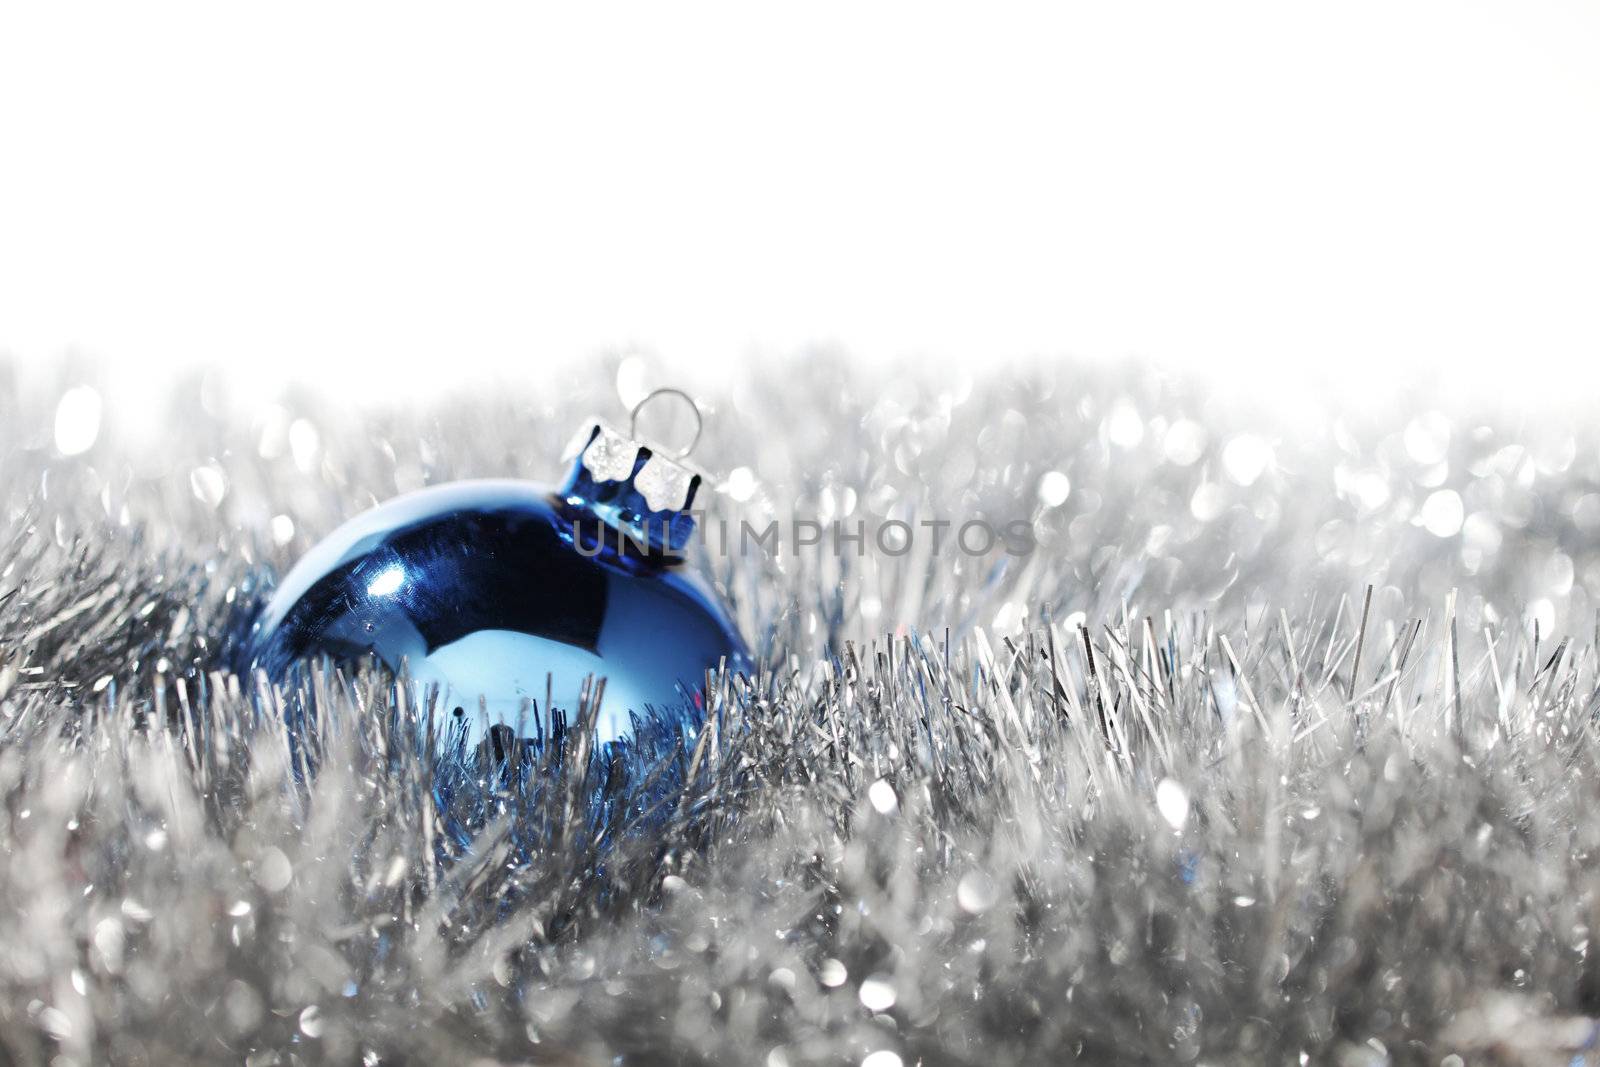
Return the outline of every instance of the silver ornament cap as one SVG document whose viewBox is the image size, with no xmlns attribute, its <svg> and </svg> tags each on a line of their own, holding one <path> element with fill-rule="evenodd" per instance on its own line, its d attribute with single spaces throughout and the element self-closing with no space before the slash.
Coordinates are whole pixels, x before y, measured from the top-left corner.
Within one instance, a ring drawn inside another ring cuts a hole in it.
<svg viewBox="0 0 1600 1067">
<path fill-rule="evenodd" d="M 574 462 L 561 494 L 569 505 L 589 512 L 639 546 L 655 552 L 680 552 L 694 531 L 693 503 L 706 475 L 685 460 L 699 440 L 703 424 L 697 404 L 682 390 L 666 388 L 653 391 L 633 407 L 627 432 L 620 431 L 599 417 L 590 418 L 568 446 L 564 458 Z M 688 402 L 695 419 L 695 433 L 688 446 L 676 451 L 641 437 L 637 431 L 640 411 L 654 400 L 671 394 Z"/>
</svg>

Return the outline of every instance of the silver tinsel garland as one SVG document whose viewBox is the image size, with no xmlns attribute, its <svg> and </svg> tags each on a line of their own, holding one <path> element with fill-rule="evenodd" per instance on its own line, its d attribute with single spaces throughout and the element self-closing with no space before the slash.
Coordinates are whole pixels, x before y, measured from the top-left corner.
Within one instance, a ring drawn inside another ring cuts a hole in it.
<svg viewBox="0 0 1600 1067">
<path fill-rule="evenodd" d="M 974 380 L 866 376 L 825 360 L 731 382 L 707 400 L 706 464 L 724 478 L 717 511 L 736 518 L 1029 520 L 1040 544 L 1033 554 L 704 553 L 764 664 L 756 677 L 718 679 L 693 746 L 651 735 L 611 760 L 590 750 L 581 723 L 522 780 L 490 765 L 432 766 L 418 737 L 427 715 L 377 676 L 317 673 L 306 679 L 327 719 L 315 774 L 302 773 L 275 695 L 216 666 L 271 579 L 339 520 L 397 492 L 465 476 L 557 477 L 559 449 L 580 416 L 638 396 L 641 365 L 630 360 L 559 390 L 489 389 L 413 411 L 352 411 L 323 397 L 231 398 L 223 375 L 175 386 L 161 435 L 138 442 L 74 380 L 0 387 L 0 1061 L 19 1064 L 398 1063 L 997 1065 L 1015 1063 L 1599 1063 L 1600 967 L 1589 950 L 1600 904 L 1595 612 L 1600 586 L 1600 435 L 1590 425 L 1396 400 L 1375 410 L 1252 411 L 1216 389 L 1142 369 L 1018 368 Z M 441 812 L 430 786 L 438 774 L 472 784 Z"/>
</svg>

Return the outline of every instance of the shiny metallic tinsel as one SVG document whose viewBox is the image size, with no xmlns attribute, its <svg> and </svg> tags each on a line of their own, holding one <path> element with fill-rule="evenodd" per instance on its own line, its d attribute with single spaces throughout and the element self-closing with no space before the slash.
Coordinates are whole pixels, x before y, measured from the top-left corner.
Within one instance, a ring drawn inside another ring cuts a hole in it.
<svg viewBox="0 0 1600 1067">
<path fill-rule="evenodd" d="M 1596 1054 L 1600 956 L 1589 951 L 1600 896 L 1594 616 L 1600 585 L 1600 442 L 1593 428 L 1398 400 L 1374 410 L 1250 411 L 1216 390 L 1138 370 L 1011 370 L 974 381 L 855 375 L 834 361 L 746 378 L 709 395 L 707 464 L 724 478 L 723 515 L 1032 520 L 1041 548 L 1028 558 L 864 554 L 707 559 L 764 659 L 758 678 L 719 680 L 693 746 L 651 736 L 613 761 L 588 751 L 581 724 L 522 781 L 491 765 L 430 768 L 418 727 L 427 717 L 376 677 L 311 676 L 326 725 L 316 774 L 299 773 L 272 694 L 213 668 L 267 580 L 340 519 L 395 492 L 471 474 L 556 478 L 559 447 L 580 416 L 636 396 L 650 367 L 630 360 L 560 393 L 502 389 L 408 413 L 358 413 L 307 395 L 247 403 L 214 377 L 175 387 L 162 434 L 140 439 L 76 380 L 0 387 L 0 1061 L 13 1063 L 442 1062 L 823 1064 L 1110 1063 L 1568 1064 Z M 432 785 L 440 773 L 471 784 L 440 812 Z"/>
</svg>

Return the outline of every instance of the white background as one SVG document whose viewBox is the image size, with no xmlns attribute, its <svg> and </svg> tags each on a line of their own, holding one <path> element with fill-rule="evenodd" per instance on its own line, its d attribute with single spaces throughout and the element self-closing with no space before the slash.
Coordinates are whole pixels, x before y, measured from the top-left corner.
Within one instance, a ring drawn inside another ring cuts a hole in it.
<svg viewBox="0 0 1600 1067">
<path fill-rule="evenodd" d="M 391 397 L 629 346 L 655 352 L 692 375 L 822 342 L 863 356 L 982 363 L 1020 355 L 1141 356 L 1236 377 L 1249 390 L 1303 385 L 1323 375 L 1360 396 L 1411 374 L 1508 394 L 1581 402 L 1600 377 L 1600 4 L 1535 1 L 1229 3 L 749 5 L 41 4 L 0 9 L 0 350 L 33 368 L 74 355 L 101 361 L 130 388 L 157 388 L 172 367 L 222 362 L 269 388 L 299 378 Z"/>
</svg>

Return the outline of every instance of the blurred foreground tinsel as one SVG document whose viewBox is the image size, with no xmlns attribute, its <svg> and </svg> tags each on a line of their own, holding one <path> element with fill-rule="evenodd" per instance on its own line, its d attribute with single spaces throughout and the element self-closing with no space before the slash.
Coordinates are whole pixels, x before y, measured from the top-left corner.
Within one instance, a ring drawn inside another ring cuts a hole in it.
<svg viewBox="0 0 1600 1067">
<path fill-rule="evenodd" d="M 1600 788 L 1595 742 L 1600 551 L 1600 433 L 1590 426 L 1397 401 L 1356 411 L 1254 412 L 1205 387 L 1140 369 L 1015 369 L 974 381 L 858 376 L 833 361 L 736 381 L 710 397 L 705 463 L 724 477 L 719 509 L 733 518 L 1033 520 L 1040 548 L 1028 557 L 832 552 L 709 558 L 764 666 L 756 678 L 723 680 L 692 748 L 655 736 L 606 761 L 576 728 L 521 781 L 495 766 L 429 767 L 416 709 L 375 676 L 313 678 L 330 715 L 319 774 L 297 776 L 274 696 L 215 667 L 273 577 L 339 520 L 399 491 L 466 476 L 556 477 L 549 467 L 578 416 L 637 400 L 650 368 L 630 359 L 554 395 L 515 387 L 437 401 L 425 411 L 360 413 L 307 394 L 249 403 L 213 376 L 174 387 L 158 435 L 139 440 L 91 377 L 28 384 L 0 366 L 0 1063 L 386 1063 L 999 1065 L 1012 1063 L 1555 1064 L 1599 1062 Z M 471 783 L 437 811 L 434 774 Z"/>
</svg>

